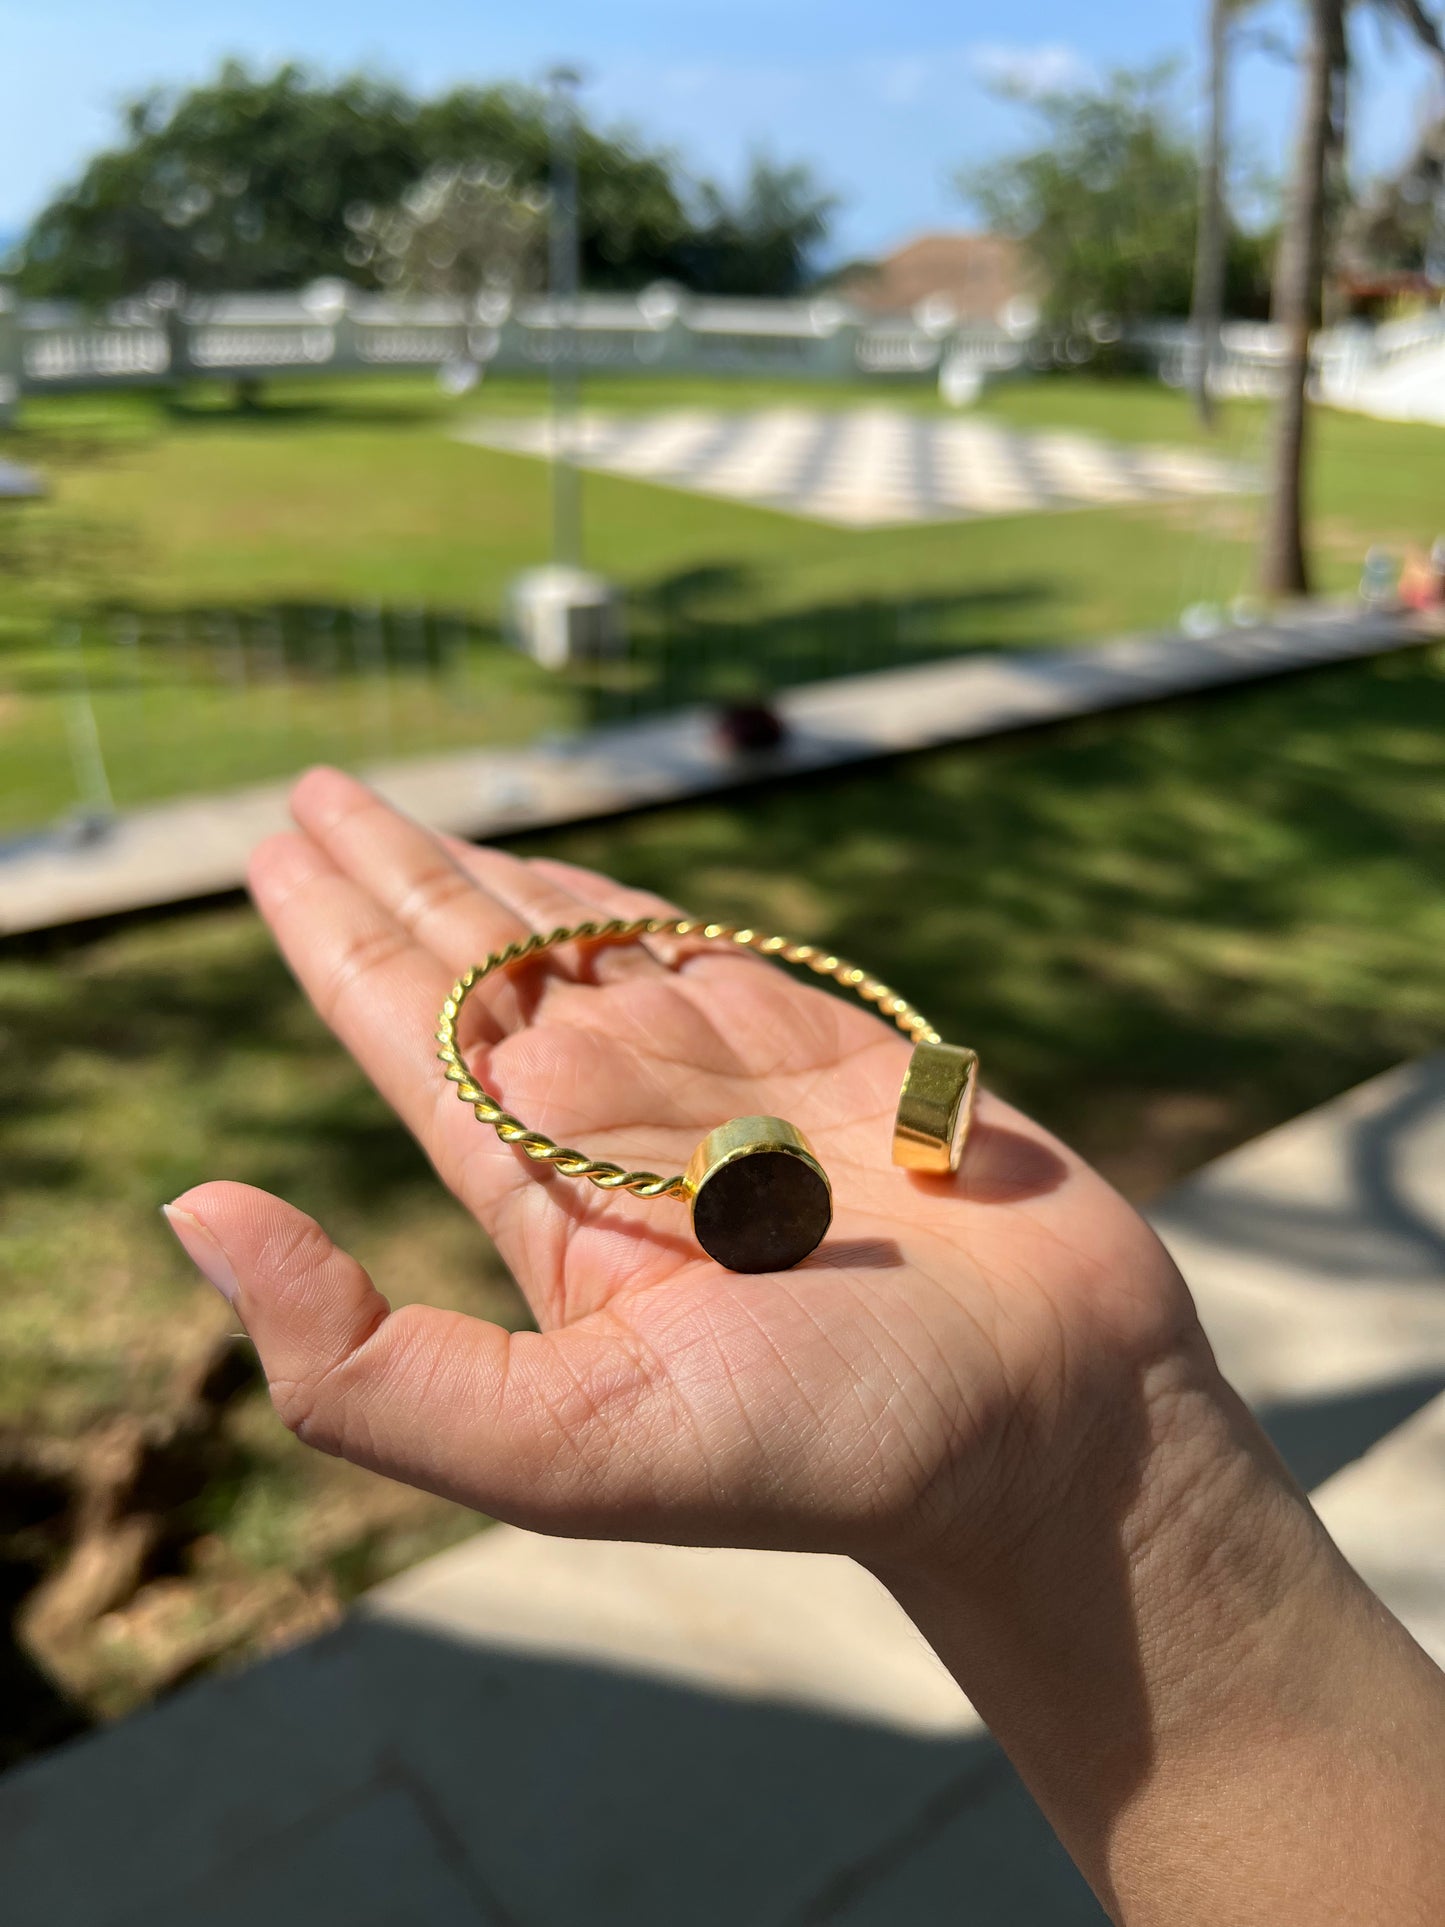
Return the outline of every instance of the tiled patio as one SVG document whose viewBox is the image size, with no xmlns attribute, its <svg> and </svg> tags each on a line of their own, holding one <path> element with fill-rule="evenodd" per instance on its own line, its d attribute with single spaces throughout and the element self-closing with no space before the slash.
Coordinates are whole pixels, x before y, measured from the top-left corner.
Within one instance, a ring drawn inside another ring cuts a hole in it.
<svg viewBox="0 0 1445 1927">
<path fill-rule="evenodd" d="M 1086 434 L 1057 431 L 1023 432 L 981 419 L 937 417 L 880 405 L 838 411 L 790 407 L 739 413 L 692 409 L 621 416 L 589 411 L 579 419 L 568 446 L 581 467 L 689 491 L 742 501 L 809 519 L 861 528 L 1238 493 L 1256 485 L 1242 466 L 1190 449 L 1119 444 Z M 549 419 L 480 418 L 458 431 L 458 439 L 510 453 L 550 459 L 555 435 Z"/>
</svg>

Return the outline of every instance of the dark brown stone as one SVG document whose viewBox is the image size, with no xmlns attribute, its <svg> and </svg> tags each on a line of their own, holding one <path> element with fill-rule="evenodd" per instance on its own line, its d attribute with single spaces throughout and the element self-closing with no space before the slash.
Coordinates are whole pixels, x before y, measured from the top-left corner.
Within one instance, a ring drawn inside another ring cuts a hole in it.
<svg viewBox="0 0 1445 1927">
<path fill-rule="evenodd" d="M 721 1265 L 734 1272 L 757 1273 L 791 1268 L 817 1247 L 831 1223 L 831 1198 L 827 1182 L 809 1161 L 786 1151 L 762 1150 L 734 1158 L 707 1177 L 693 1202 L 693 1229 L 704 1250 Z"/>
</svg>

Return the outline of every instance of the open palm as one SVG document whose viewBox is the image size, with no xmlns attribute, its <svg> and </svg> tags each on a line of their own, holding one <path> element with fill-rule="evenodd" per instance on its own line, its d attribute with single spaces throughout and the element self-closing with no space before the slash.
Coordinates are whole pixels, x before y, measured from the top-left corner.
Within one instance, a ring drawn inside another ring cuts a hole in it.
<svg viewBox="0 0 1445 1927">
<path fill-rule="evenodd" d="M 671 1175 L 717 1123 L 758 1112 L 788 1118 L 807 1134 L 834 1187 L 832 1231 L 804 1264 L 780 1274 L 733 1275 L 700 1254 L 680 1203 L 605 1192 L 532 1163 L 472 1117 L 436 1063 L 435 1016 L 457 974 L 529 931 L 595 918 L 674 914 L 673 906 L 569 865 L 517 859 L 429 835 L 347 777 L 321 770 L 302 780 L 292 802 L 299 831 L 263 844 L 252 865 L 255 898 L 312 1001 L 427 1151 L 441 1177 L 493 1236 L 535 1311 L 539 1332 L 518 1334 L 420 1305 L 392 1311 L 360 1268 L 293 1206 L 239 1184 L 205 1184 L 175 1202 L 171 1219 L 193 1255 L 228 1290 L 257 1344 L 280 1415 L 313 1444 L 520 1523 L 577 1534 L 828 1548 L 878 1559 L 944 1534 L 973 1539 L 993 1529 L 1004 1506 L 1048 1504 L 1047 1481 L 1118 1383 L 1191 1327 L 1189 1299 L 1152 1233 L 1094 1172 L 1039 1128 L 985 1092 L 959 1175 L 921 1179 L 891 1165 L 891 1123 L 910 1047 L 883 1020 L 775 963 L 699 945 L 563 950 L 480 985 L 463 1013 L 462 1050 L 475 1077 L 529 1124 L 592 1155 Z"/>
</svg>

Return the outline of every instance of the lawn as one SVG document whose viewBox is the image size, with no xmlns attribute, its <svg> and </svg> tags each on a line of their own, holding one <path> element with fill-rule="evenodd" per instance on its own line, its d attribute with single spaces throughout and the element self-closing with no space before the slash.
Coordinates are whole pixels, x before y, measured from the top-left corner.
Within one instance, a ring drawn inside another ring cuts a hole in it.
<svg viewBox="0 0 1445 1927">
<path fill-rule="evenodd" d="M 990 1081 L 1067 1134 L 1136 1197 L 1401 1058 L 1445 1042 L 1445 781 L 1445 648 L 1437 646 L 1245 690 L 908 759 L 874 770 L 528 841 L 661 889 L 694 910 L 740 915 L 818 938 L 878 969 L 954 1035 L 979 1044 Z M 155 1206 L 202 1176 L 230 1175 L 279 1189 L 315 1213 L 372 1267 L 389 1293 L 516 1319 L 520 1309 L 493 1253 L 303 1005 L 250 911 L 238 906 L 15 946 L 0 954 L 0 1080 L 11 1099 L 0 1129 L 7 1193 L 0 1240 L 0 1465 L 0 1578 L 14 1599 L 65 1554 L 67 1517 L 42 1502 L 44 1467 L 125 1414 L 163 1414 L 178 1375 L 226 1329 L 224 1307 L 194 1281 L 163 1230 Z M 359 1588 L 474 1527 L 466 1514 L 306 1452 L 281 1431 L 254 1387 L 230 1404 L 141 1587 L 68 1641 L 37 1649 L 73 1704 L 98 1717 L 122 1710 L 185 1673 L 324 1622 Z M 57 1706 L 33 1681 L 10 1699 L 10 1743 L 18 1750 L 56 1730 Z"/>
<path fill-rule="evenodd" d="M 452 441 L 448 428 L 478 411 L 533 412 L 545 404 L 542 387 L 515 377 L 455 401 L 421 378 L 273 384 L 264 409 L 237 413 L 225 388 L 32 399 L 3 449 L 42 468 L 54 488 L 49 503 L 0 507 L 0 830 L 26 828 L 72 808 L 81 671 L 95 701 L 111 791 L 121 804 L 194 787 L 261 779 L 320 756 L 355 764 L 450 744 L 522 739 L 647 705 L 959 650 L 1054 646 L 1173 622 L 1188 602 L 1226 599 L 1248 587 L 1257 508 L 1251 500 L 1147 505 L 859 533 L 613 477 L 586 479 L 588 558 L 623 587 L 638 660 L 611 681 L 550 677 L 504 649 L 497 624 L 506 581 L 547 550 L 548 480 L 541 463 Z M 1319 422 L 1315 491 L 1324 587 L 1349 589 L 1370 540 L 1429 542 L 1440 524 L 1437 430 L 1325 415 Z M 1184 399 L 1153 384 L 1077 377 L 1005 383 L 987 397 L 985 412 L 1015 426 L 1075 426 L 1127 441 L 1200 442 Z M 930 388 L 632 380 L 594 381 L 587 398 L 604 408 L 799 402 L 841 407 L 884 398 L 921 410 L 938 407 Z M 1228 413 L 1221 446 L 1256 461 L 1263 455 L 1264 414 L 1243 403 Z M 96 613 L 134 609 L 140 622 Z"/>
</svg>

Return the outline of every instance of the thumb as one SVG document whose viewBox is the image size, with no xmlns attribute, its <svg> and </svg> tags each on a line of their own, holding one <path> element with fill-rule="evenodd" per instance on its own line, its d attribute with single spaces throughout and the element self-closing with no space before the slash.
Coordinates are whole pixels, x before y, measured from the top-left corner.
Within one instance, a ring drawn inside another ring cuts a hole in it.
<svg viewBox="0 0 1445 1927">
<path fill-rule="evenodd" d="M 456 1313 L 415 1304 L 392 1310 L 360 1264 L 337 1246 L 312 1218 L 263 1190 L 217 1181 L 191 1189 L 164 1208 L 166 1220 L 191 1259 L 236 1310 L 257 1348 L 276 1410 L 287 1426 L 309 1445 L 496 1516 L 544 1530 L 584 1533 L 638 1494 L 624 1437 L 647 1386 L 624 1332 L 587 1321 L 554 1333 L 516 1332 Z"/>
</svg>

